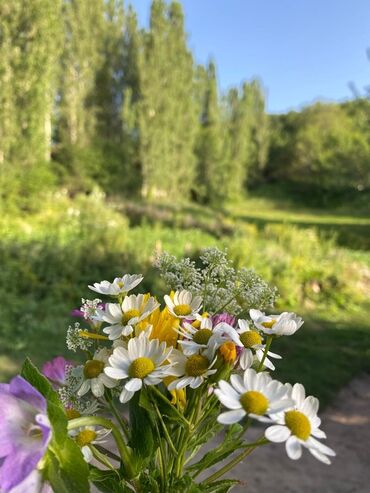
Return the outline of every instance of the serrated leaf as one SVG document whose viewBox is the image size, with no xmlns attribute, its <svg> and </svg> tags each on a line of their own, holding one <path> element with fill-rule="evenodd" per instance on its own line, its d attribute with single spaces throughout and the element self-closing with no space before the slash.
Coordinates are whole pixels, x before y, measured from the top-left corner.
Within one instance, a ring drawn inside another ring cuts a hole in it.
<svg viewBox="0 0 370 493">
<path fill-rule="evenodd" d="M 59 471 L 62 478 L 68 488 L 68 492 L 79 493 L 90 493 L 90 488 L 88 479 L 89 475 L 89 467 L 84 459 L 80 449 L 74 440 L 69 437 L 65 440 L 63 448 L 58 450 Z"/>
<path fill-rule="evenodd" d="M 49 401 L 51 401 L 57 404 L 59 401 L 58 395 L 52 387 L 52 386 L 46 377 L 40 373 L 37 367 L 33 364 L 29 358 L 26 358 L 23 364 L 21 371 L 21 376 L 25 379 L 34 387 Z"/>
</svg>

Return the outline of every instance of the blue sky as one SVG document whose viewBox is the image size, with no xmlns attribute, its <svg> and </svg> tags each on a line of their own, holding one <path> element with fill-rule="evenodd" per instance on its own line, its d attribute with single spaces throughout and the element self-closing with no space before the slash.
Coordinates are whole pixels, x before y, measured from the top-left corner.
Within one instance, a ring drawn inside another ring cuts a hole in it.
<svg viewBox="0 0 370 493">
<path fill-rule="evenodd" d="M 197 61 L 205 64 L 211 55 L 216 61 L 220 86 L 222 90 L 253 77 L 260 77 L 268 94 L 268 111 L 273 112 L 282 112 L 288 109 L 296 109 L 315 100 L 342 100 L 352 97 L 348 84 L 352 81 L 362 93 L 365 86 L 370 85 L 370 64 L 365 53 L 370 44 L 370 0 L 183 0 L 189 43 Z M 132 0 L 133 5 L 138 14 L 140 25 L 147 25 L 151 0 Z"/>
</svg>

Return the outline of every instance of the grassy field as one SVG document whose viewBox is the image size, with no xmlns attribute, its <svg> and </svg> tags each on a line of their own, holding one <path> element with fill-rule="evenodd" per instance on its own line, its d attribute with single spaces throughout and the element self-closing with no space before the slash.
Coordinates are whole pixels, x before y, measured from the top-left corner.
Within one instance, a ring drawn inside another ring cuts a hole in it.
<svg viewBox="0 0 370 493">
<path fill-rule="evenodd" d="M 98 193 L 88 197 L 76 197 L 72 200 L 65 193 L 50 195 L 39 212 L 22 216 L 2 216 L 0 220 L 1 294 L 3 299 L 0 323 L 0 381 L 16 373 L 19 362 L 28 354 L 38 364 L 58 354 L 65 353 L 64 342 L 66 328 L 73 322 L 69 312 L 80 304 L 80 297 L 89 297 L 87 284 L 127 272 L 142 272 L 147 274 L 143 287 L 161 292 L 165 290 L 152 266 L 155 252 L 166 250 L 174 254 L 196 256 L 202 247 L 214 245 L 227 249 L 237 265 L 252 267 L 280 290 L 277 309 L 295 310 L 305 317 L 306 323 L 295 337 L 278 339 L 275 350 L 285 356 L 278 369 L 279 376 L 286 381 L 301 381 L 327 404 L 338 389 L 360 371 L 370 371 L 370 324 L 369 320 L 370 268 L 370 221 L 365 214 L 343 209 L 323 210 L 308 209 L 286 200 L 255 196 L 217 211 L 204 207 L 191 205 L 153 204 L 106 199 Z"/>
</svg>

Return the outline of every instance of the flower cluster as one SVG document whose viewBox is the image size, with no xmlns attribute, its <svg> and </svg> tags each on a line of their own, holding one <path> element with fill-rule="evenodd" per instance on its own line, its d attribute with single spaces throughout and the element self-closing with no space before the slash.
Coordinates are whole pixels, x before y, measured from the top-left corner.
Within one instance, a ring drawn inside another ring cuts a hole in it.
<svg viewBox="0 0 370 493">
<path fill-rule="evenodd" d="M 161 300 L 150 293 L 132 293 L 141 283 L 143 276 L 126 274 L 111 281 L 96 282 L 88 287 L 104 299 L 83 300 L 81 320 L 87 324 L 85 329 L 78 323 L 67 331 L 67 346 L 74 351 L 82 350 L 84 361 L 77 365 L 60 357 L 45 365 L 42 371 L 57 391 L 68 421 L 68 434 L 86 464 L 93 468 L 95 485 L 105 491 L 111 488 L 111 481 L 127 485 L 127 491 L 158 491 L 164 492 L 185 491 L 191 486 L 197 491 L 196 479 L 201 472 L 239 449 L 239 454 L 205 480 L 207 491 L 227 491 L 236 481 L 218 479 L 228 470 L 244 458 L 255 448 L 271 442 L 284 442 L 287 455 L 292 459 L 299 459 L 305 447 L 314 457 L 327 464 L 335 453 L 320 440 L 326 438 L 317 415 L 319 403 L 315 397 L 307 396 L 301 384 L 283 384 L 270 375 L 281 356 L 271 351 L 271 346 L 279 337 L 292 335 L 301 328 L 304 321 L 294 313 L 266 314 L 260 310 L 273 301 L 274 293 L 260 278 L 250 271 L 234 269 L 221 251 L 207 250 L 201 257 L 203 270 L 188 258 L 179 263 L 166 254 L 158 263 L 174 290 L 167 293 Z M 37 412 L 25 410 L 30 428 L 24 427 L 15 414 L 14 420 L 20 428 L 35 431 L 40 439 L 30 450 L 37 451 L 27 473 L 38 464 L 48 445 L 49 437 L 44 404 L 38 403 Z M 229 428 L 222 444 L 199 459 L 198 455 L 206 442 L 222 429 L 223 424 Z M 264 434 L 257 442 L 249 443 L 244 440 L 254 420 L 266 424 Z M 17 482 L 7 484 L 5 462 L 0 469 L 0 491 L 12 491 Z M 0 440 L 0 458 L 18 453 L 14 444 L 3 449 Z M 11 392 L 7 387 L 0 399 L 7 403 Z M 104 468 L 100 469 L 90 465 L 93 460 Z"/>
</svg>

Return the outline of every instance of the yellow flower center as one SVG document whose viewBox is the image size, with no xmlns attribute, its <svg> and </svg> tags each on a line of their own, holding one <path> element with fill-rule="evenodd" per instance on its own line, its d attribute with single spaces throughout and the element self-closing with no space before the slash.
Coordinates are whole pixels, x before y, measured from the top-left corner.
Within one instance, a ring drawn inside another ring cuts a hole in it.
<svg viewBox="0 0 370 493">
<path fill-rule="evenodd" d="M 224 343 L 219 347 L 219 352 L 225 362 L 230 364 L 234 362 L 235 361 L 237 356 L 236 347 L 234 343 L 230 341 L 228 341 Z"/>
<path fill-rule="evenodd" d="M 66 408 L 65 411 L 66 415 L 68 420 L 74 419 L 82 416 L 81 415 L 77 410 L 76 410 L 72 408 Z"/>
<path fill-rule="evenodd" d="M 122 281 L 118 281 L 117 284 L 119 288 L 123 288 L 124 284 Z"/>
<path fill-rule="evenodd" d="M 311 425 L 309 420 L 306 415 L 299 411 L 292 410 L 285 412 L 285 423 L 292 433 L 294 435 L 298 438 L 305 441 L 309 438 L 311 431 Z"/>
<path fill-rule="evenodd" d="M 256 391 L 248 391 L 242 394 L 240 398 L 240 402 L 243 408 L 248 414 L 251 413 L 257 415 L 263 415 L 267 411 L 269 403 L 268 399 L 260 392 Z"/>
<path fill-rule="evenodd" d="M 185 366 L 185 370 L 187 375 L 190 376 L 195 377 L 203 375 L 208 369 L 209 365 L 209 361 L 208 358 L 202 355 L 193 355 L 188 358 L 188 359 Z"/>
<path fill-rule="evenodd" d="M 85 446 L 89 444 L 95 440 L 97 436 L 97 433 L 93 430 L 86 429 L 79 432 L 75 439 L 76 439 L 77 444 L 81 447 Z"/>
<path fill-rule="evenodd" d="M 122 318 L 122 324 L 127 324 L 132 318 L 139 317 L 140 315 L 140 311 L 136 309 L 132 309 L 123 313 Z"/>
<path fill-rule="evenodd" d="M 212 331 L 209 329 L 199 329 L 193 336 L 193 341 L 197 343 L 198 344 L 207 344 L 209 340 L 212 335 Z"/>
<path fill-rule="evenodd" d="M 262 339 L 260 335 L 255 331 L 247 331 L 240 334 L 240 339 L 245 348 L 250 348 L 257 344 L 261 344 L 262 343 Z"/>
<path fill-rule="evenodd" d="M 143 379 L 155 369 L 155 366 L 153 362 L 150 358 L 144 357 L 139 357 L 132 362 L 129 369 L 129 376 L 133 378 L 138 378 Z"/>
<path fill-rule="evenodd" d="M 83 371 L 85 379 L 90 379 L 98 377 L 102 372 L 104 368 L 104 362 L 97 360 L 89 360 L 85 363 Z"/>
<path fill-rule="evenodd" d="M 186 304 L 180 304 L 174 307 L 174 313 L 178 316 L 186 316 L 191 314 L 192 313 L 192 309 L 190 305 Z"/>
<path fill-rule="evenodd" d="M 193 327 L 197 329 L 199 329 L 201 326 L 201 320 L 195 320 L 192 324 Z M 208 318 L 209 316 L 210 315 L 206 312 L 205 311 L 202 315 L 202 318 Z"/>
<path fill-rule="evenodd" d="M 274 319 L 271 320 L 266 322 L 262 322 L 262 324 L 260 324 L 266 328 L 272 328 L 273 326 L 276 322 L 276 320 Z"/>
</svg>

